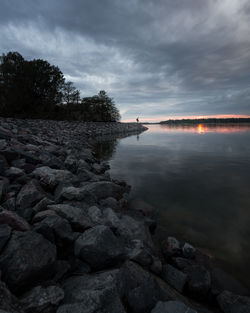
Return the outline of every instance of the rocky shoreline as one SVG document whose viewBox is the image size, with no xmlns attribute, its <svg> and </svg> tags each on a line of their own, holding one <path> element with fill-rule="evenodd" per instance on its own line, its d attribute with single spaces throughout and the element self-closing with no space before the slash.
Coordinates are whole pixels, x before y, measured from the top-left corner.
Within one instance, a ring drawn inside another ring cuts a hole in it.
<svg viewBox="0 0 250 313">
<path fill-rule="evenodd" d="M 108 173 L 109 165 L 96 159 L 92 152 L 92 144 L 96 137 L 105 135 L 120 136 L 133 132 L 141 132 L 147 129 L 140 124 L 112 123 L 90 123 L 38 120 L 9 119 L 0 119 L 0 271 L 0 313 L 126 313 L 204 313 L 213 312 L 236 313 L 250 312 L 250 298 L 242 294 L 247 292 L 225 274 L 221 276 L 212 269 L 209 257 L 188 243 L 181 244 L 175 237 L 167 237 L 160 243 L 155 242 L 154 233 L 157 226 L 152 213 L 146 206 L 132 207 L 128 201 L 129 186 L 124 182 L 113 180 Z M 241 289 L 241 295 L 234 292 Z"/>
</svg>

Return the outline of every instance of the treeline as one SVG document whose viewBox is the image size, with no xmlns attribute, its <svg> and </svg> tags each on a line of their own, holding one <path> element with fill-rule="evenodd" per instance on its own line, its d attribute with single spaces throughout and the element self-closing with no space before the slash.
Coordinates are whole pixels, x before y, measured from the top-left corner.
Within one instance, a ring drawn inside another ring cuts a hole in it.
<svg viewBox="0 0 250 313">
<path fill-rule="evenodd" d="M 204 118 L 202 119 L 185 119 L 173 120 L 161 121 L 160 124 L 207 124 L 226 123 L 250 123 L 250 118 Z"/>
<path fill-rule="evenodd" d="M 46 60 L 36 59 L 29 61 L 25 60 L 19 52 L 10 52 L 0 57 L 0 115 L 6 117 L 28 118 L 80 120 L 85 121 L 120 121 L 120 113 L 116 107 L 113 99 L 109 97 L 105 91 L 101 90 L 97 95 L 81 98 L 80 93 L 72 83 L 66 81 L 62 72 L 58 67 L 50 64 Z"/>
</svg>

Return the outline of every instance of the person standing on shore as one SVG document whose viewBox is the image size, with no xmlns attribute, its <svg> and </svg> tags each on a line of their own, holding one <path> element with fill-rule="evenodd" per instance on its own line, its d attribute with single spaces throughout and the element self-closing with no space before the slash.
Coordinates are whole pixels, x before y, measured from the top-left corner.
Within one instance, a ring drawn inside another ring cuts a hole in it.
<svg viewBox="0 0 250 313">
<path fill-rule="evenodd" d="M 137 117 L 136 120 L 137 123 L 139 123 L 139 117 Z"/>
</svg>

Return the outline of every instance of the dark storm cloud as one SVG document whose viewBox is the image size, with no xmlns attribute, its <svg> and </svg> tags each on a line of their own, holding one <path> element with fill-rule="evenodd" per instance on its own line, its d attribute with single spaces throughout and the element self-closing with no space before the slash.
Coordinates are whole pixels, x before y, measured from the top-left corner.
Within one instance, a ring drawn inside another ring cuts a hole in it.
<svg viewBox="0 0 250 313">
<path fill-rule="evenodd" d="M 91 95 L 101 89 L 106 89 L 116 100 L 124 118 L 133 117 L 138 114 L 146 116 L 220 114 L 226 113 L 235 114 L 250 114 L 249 88 L 250 76 L 250 39 L 249 35 L 250 23 L 250 7 L 247 0 L 188 0 L 184 1 L 178 0 L 129 0 L 125 1 L 113 0 L 92 1 L 66 0 L 2 0 L 0 14 L 0 44 L 1 52 L 12 50 L 20 51 L 27 58 L 43 58 L 60 67 L 68 80 L 72 80 L 84 95 Z"/>
</svg>

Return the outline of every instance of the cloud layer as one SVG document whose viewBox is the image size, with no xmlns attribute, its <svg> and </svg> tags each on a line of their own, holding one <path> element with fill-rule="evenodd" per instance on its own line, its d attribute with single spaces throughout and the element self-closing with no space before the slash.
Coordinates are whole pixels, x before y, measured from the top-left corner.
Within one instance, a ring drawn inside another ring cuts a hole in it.
<svg viewBox="0 0 250 313">
<path fill-rule="evenodd" d="M 81 91 L 82 96 L 95 94 L 101 89 L 105 89 L 115 99 L 124 119 L 134 118 L 139 115 L 143 118 L 162 119 L 168 116 L 205 115 L 224 114 L 250 114 L 250 6 L 248 0 L 175 0 L 129 0 L 125 1 L 117 0 L 70 0 L 2 0 L 0 14 L 0 52 L 19 51 L 26 59 L 41 58 L 59 66 L 67 79 L 73 81 Z"/>
</svg>

